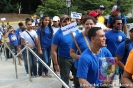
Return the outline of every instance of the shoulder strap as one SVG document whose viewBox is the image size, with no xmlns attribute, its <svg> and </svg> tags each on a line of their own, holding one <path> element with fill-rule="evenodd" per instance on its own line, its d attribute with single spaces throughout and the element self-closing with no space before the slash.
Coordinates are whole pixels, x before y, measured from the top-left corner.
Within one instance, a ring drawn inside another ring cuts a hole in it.
<svg viewBox="0 0 133 88">
<path fill-rule="evenodd" d="M 82 33 L 83 35 L 87 45 L 90 50 L 90 48 L 89 43 L 86 37 L 82 31 Z"/>
<path fill-rule="evenodd" d="M 127 54 L 129 47 L 129 39 L 127 37 L 125 40 L 125 53 L 123 57 L 126 55 L 127 55 Z"/>
<path fill-rule="evenodd" d="M 35 45 L 36 45 L 36 44 L 33 38 L 28 31 L 26 31 L 33 41 Z"/>
</svg>

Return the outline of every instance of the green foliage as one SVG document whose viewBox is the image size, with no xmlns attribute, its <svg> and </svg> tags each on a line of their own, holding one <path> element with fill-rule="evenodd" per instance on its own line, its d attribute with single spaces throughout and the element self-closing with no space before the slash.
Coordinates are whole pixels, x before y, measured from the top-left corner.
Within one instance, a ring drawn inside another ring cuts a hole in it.
<svg viewBox="0 0 133 88">
<path fill-rule="evenodd" d="M 127 23 L 133 23 L 133 18 L 127 18 Z"/>
<path fill-rule="evenodd" d="M 13 6 L 13 12 L 17 12 L 19 8 L 19 6 L 20 6 L 18 2 L 14 5 Z"/>
<path fill-rule="evenodd" d="M 106 9 L 105 10 L 104 15 L 110 14 L 111 12 L 112 7 L 117 4 L 117 0 L 83 0 L 85 1 L 81 0 L 73 0 L 71 6 L 70 10 L 73 12 L 76 11 L 76 12 L 80 12 L 86 14 L 90 11 L 93 10 L 95 10 L 99 4 L 103 4 L 104 5 Z M 65 4 L 65 0 L 45 0 L 45 1 L 41 6 L 40 4 L 36 10 L 36 12 L 39 16 L 39 13 L 41 10 L 44 11 L 44 14 L 47 14 L 52 17 L 55 15 L 59 15 L 60 16 L 62 14 L 67 13 L 67 9 Z M 125 15 L 131 11 L 133 4 L 133 0 L 119 0 L 121 1 L 120 5 L 121 11 L 121 13 L 125 14 Z"/>
<path fill-rule="evenodd" d="M 13 6 L 11 4 L 11 0 L 1 0 L 0 3 L 0 11 L 6 13 L 11 12 L 13 10 Z"/>
</svg>

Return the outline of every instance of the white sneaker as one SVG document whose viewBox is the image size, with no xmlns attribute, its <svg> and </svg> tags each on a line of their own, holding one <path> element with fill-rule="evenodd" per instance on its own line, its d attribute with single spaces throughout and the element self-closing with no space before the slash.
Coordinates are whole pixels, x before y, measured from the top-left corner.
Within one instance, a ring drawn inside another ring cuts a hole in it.
<svg viewBox="0 0 133 88">
<path fill-rule="evenodd" d="M 27 74 L 27 77 L 29 77 L 29 74 Z"/>
</svg>

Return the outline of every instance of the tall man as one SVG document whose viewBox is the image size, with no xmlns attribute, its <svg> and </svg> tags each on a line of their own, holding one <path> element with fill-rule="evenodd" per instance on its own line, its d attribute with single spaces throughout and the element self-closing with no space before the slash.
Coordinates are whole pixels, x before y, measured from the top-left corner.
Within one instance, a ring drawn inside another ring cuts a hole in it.
<svg viewBox="0 0 133 88">
<path fill-rule="evenodd" d="M 124 16 L 124 15 L 120 13 L 120 7 L 116 5 L 114 5 L 111 12 L 113 13 L 109 16 L 108 20 L 107 25 L 108 28 L 112 28 L 113 26 L 112 19 L 113 21 L 114 17 L 118 16 L 122 19 L 122 23 L 123 27 L 121 28 L 127 36 L 127 29 L 126 22 L 127 24 L 126 20 L 126 16 Z"/>
<path fill-rule="evenodd" d="M 54 66 L 56 70 L 56 71 L 60 71 L 60 75 L 62 80 L 67 84 L 69 84 L 69 74 L 73 64 L 73 60 L 70 56 L 70 48 L 72 40 L 71 34 L 63 35 L 62 31 L 61 30 L 60 28 L 55 34 L 53 38 L 52 45 L 52 58 L 54 62 Z M 66 26 L 66 25 L 70 24 L 70 19 L 68 15 L 62 15 L 60 18 L 60 22 L 62 27 Z M 57 62 L 57 47 L 58 49 L 58 53 L 59 59 Z M 64 87 L 62 86 L 62 88 L 66 88 Z"/>
</svg>

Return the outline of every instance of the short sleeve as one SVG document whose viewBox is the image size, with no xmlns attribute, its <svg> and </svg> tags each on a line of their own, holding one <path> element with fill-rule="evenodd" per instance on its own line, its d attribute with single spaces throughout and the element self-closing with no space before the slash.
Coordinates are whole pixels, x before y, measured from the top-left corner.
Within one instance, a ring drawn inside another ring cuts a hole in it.
<svg viewBox="0 0 133 88">
<path fill-rule="evenodd" d="M 21 38 L 24 38 L 24 32 L 21 33 Z"/>
<path fill-rule="evenodd" d="M 121 42 L 123 43 L 120 43 L 116 51 L 116 55 L 118 55 L 122 57 L 124 56 L 125 52 L 125 41 Z"/>
<path fill-rule="evenodd" d="M 90 62 L 87 57 L 81 56 L 79 60 L 78 66 L 77 75 L 78 78 L 82 78 L 87 79 L 87 74 L 89 69 L 90 63 Z"/>
<path fill-rule="evenodd" d="M 111 21 L 111 14 L 108 18 L 107 24 L 111 24 L 110 19 Z"/>
<path fill-rule="evenodd" d="M 59 40 L 60 42 L 59 36 L 61 36 L 61 33 L 60 35 L 58 30 L 53 37 L 52 42 L 52 44 L 57 45 L 59 45 Z"/>
<path fill-rule="evenodd" d="M 40 35 L 41 31 L 40 32 L 40 28 L 38 28 L 36 33 L 38 34 L 36 35 Z"/>
<path fill-rule="evenodd" d="M 38 40 L 38 37 L 36 32 L 34 30 L 35 35 L 35 39 Z"/>
<path fill-rule="evenodd" d="M 74 42 L 75 41 L 72 41 L 71 46 L 72 49 L 77 50 L 77 48 Z"/>
<path fill-rule="evenodd" d="M 133 57 L 133 49 L 132 49 L 129 54 L 129 55 L 127 59 L 126 66 L 125 64 L 124 70 L 133 75 L 133 63 L 132 65 Z"/>
</svg>

